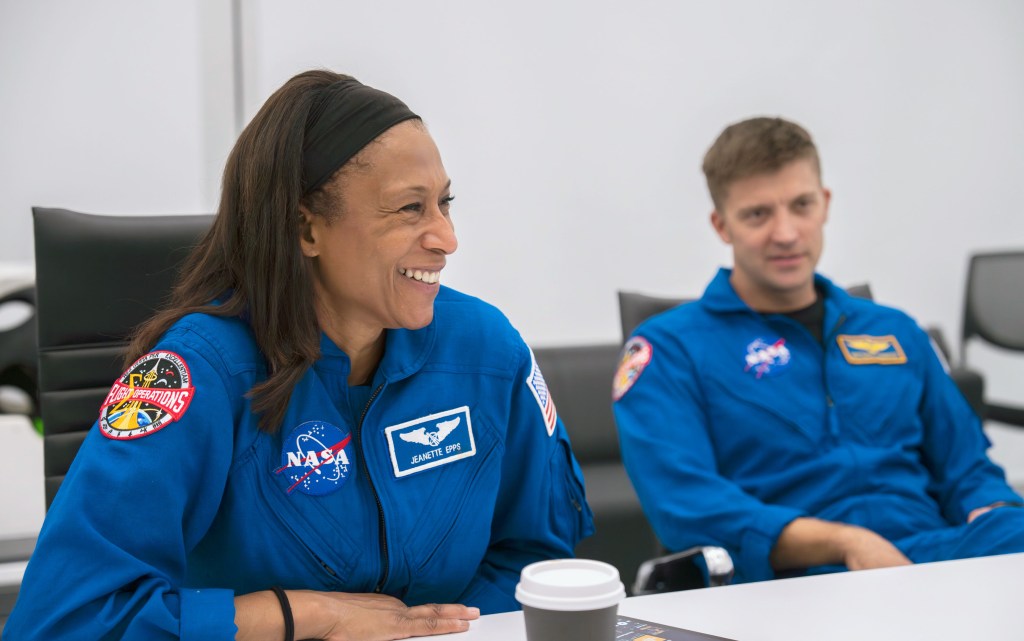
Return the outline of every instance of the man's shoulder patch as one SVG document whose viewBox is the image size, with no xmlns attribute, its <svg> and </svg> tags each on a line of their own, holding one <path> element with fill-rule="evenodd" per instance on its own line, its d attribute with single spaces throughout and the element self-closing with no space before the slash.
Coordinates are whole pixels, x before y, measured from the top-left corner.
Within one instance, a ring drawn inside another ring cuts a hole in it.
<svg viewBox="0 0 1024 641">
<path fill-rule="evenodd" d="M 653 355 L 653 349 L 650 343 L 644 338 L 640 336 L 634 336 L 628 340 L 623 349 L 618 368 L 613 380 L 612 393 L 612 401 L 618 401 L 627 393 L 639 378 L 643 371 L 650 362 Z"/>
</svg>

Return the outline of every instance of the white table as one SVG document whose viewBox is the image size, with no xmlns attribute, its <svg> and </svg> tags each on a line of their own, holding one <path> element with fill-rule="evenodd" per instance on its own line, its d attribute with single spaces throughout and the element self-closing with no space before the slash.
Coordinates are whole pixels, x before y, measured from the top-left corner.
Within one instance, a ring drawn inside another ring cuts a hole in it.
<svg viewBox="0 0 1024 641">
<path fill-rule="evenodd" d="M 1021 614 L 1024 591 L 1024 553 L 993 557 L 790 579 L 630 598 L 621 603 L 619 614 L 742 641 L 878 641 L 885 640 L 914 641 L 1019 641 L 1024 639 L 1024 618 Z M 470 631 L 449 637 L 461 641 L 523 641 L 526 637 L 520 612 L 486 616 L 472 623 Z"/>
</svg>

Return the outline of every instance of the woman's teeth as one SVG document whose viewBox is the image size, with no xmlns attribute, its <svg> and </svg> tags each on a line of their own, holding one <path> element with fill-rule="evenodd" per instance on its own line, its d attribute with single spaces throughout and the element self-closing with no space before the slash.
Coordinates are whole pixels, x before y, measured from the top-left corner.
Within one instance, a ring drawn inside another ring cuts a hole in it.
<svg viewBox="0 0 1024 641">
<path fill-rule="evenodd" d="M 400 268 L 400 273 L 411 279 L 417 280 L 425 283 L 432 284 L 439 282 L 440 276 L 440 272 L 436 272 L 420 270 L 415 270 Z"/>
</svg>

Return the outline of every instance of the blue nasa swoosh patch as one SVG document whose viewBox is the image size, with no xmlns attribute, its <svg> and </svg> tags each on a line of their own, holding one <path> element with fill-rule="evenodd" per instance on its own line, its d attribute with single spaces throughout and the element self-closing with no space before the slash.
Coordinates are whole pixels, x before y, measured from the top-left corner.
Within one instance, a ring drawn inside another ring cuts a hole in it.
<svg viewBox="0 0 1024 641">
<path fill-rule="evenodd" d="M 744 371 L 753 373 L 758 380 L 764 377 L 777 375 L 787 370 L 792 359 L 792 354 L 782 337 L 770 342 L 762 338 L 758 338 L 747 345 L 744 357 Z"/>
<path fill-rule="evenodd" d="M 332 493 L 340 488 L 352 474 L 354 453 L 350 433 L 324 421 L 307 421 L 297 426 L 283 441 L 279 467 L 274 470 L 275 475 L 283 475 L 290 481 L 286 492 L 291 495 L 294 490 L 312 496 L 321 496 Z"/>
<path fill-rule="evenodd" d="M 395 477 L 401 477 L 476 455 L 475 444 L 468 405 L 458 408 L 433 414 L 385 428 Z"/>
</svg>

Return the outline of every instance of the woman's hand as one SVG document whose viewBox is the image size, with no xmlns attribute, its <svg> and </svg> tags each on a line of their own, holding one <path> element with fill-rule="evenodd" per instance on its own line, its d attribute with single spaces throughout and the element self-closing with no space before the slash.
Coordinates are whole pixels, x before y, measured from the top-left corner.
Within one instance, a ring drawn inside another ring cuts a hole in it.
<svg viewBox="0 0 1024 641">
<path fill-rule="evenodd" d="M 394 597 L 378 594 L 308 593 L 320 598 L 314 608 L 321 610 L 320 620 L 330 622 L 328 628 L 312 636 L 330 641 L 383 641 L 464 631 L 469 629 L 468 621 L 479 617 L 479 609 L 456 604 L 432 604 L 409 607 Z M 298 634 L 299 623 L 296 617 L 297 639 L 307 638 Z"/>
<path fill-rule="evenodd" d="M 479 617 L 479 609 L 456 604 L 432 604 L 409 607 L 394 597 L 378 594 L 358 594 L 301 590 L 288 590 L 287 595 L 292 609 L 295 628 L 295 639 L 323 639 L 327 641 L 384 641 L 465 631 L 469 628 L 469 621 Z M 266 591 L 235 597 L 237 641 L 280 641 L 284 633 L 284 621 L 277 598 L 272 592 Z"/>
</svg>

